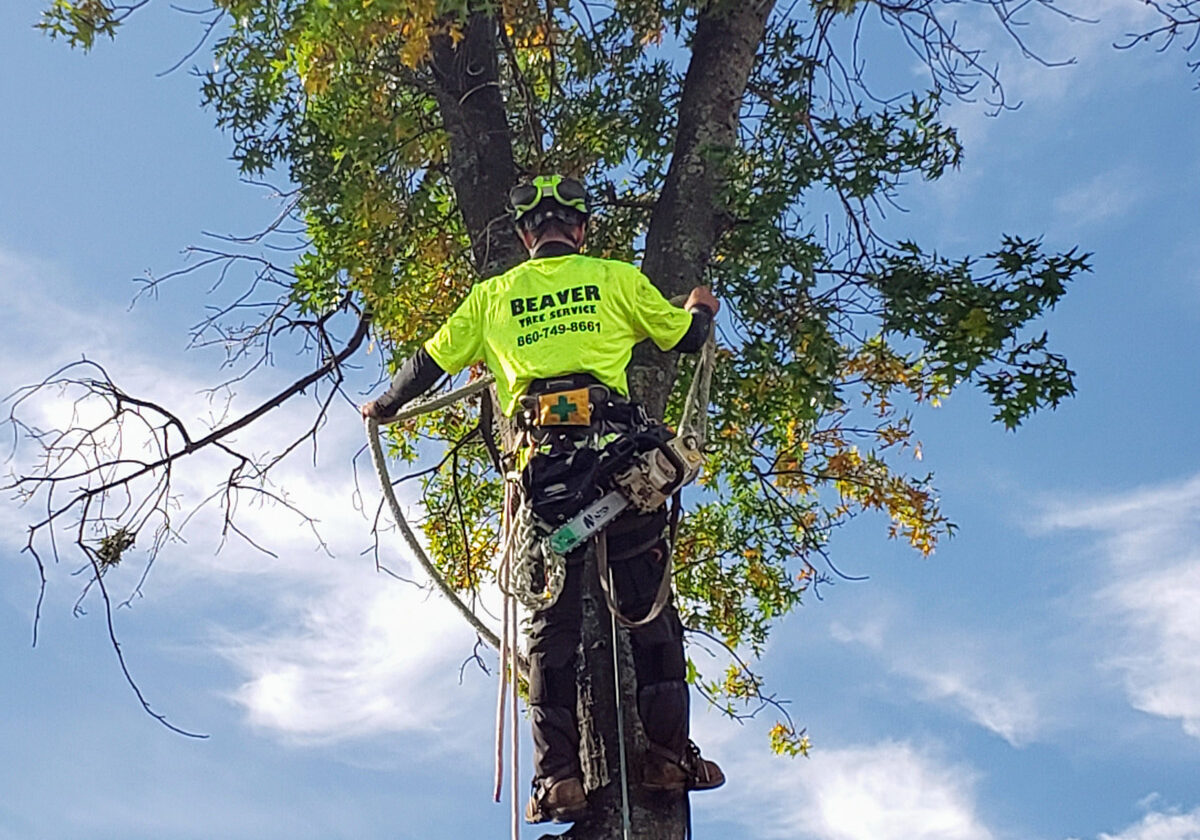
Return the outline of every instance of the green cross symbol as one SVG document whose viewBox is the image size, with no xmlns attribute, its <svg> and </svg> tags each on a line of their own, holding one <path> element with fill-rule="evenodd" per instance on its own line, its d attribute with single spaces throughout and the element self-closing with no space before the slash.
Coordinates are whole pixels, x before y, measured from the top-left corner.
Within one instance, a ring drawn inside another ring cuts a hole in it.
<svg viewBox="0 0 1200 840">
<path fill-rule="evenodd" d="M 577 411 L 578 407 L 576 403 L 570 401 L 564 396 L 560 396 L 557 403 L 547 410 L 559 416 L 559 422 L 566 422 L 569 416 Z"/>
</svg>

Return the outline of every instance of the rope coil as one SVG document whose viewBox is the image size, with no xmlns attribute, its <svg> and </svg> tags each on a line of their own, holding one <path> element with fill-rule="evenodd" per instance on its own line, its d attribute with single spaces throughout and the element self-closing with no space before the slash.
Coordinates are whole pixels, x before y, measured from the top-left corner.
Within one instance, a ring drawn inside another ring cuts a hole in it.
<svg viewBox="0 0 1200 840">
<path fill-rule="evenodd" d="M 512 595 L 530 612 L 535 612 L 552 606 L 560 595 L 565 581 L 566 569 L 565 557 L 553 551 L 546 536 L 540 533 L 530 504 L 518 488 L 513 493 L 519 497 L 508 537 L 512 545 L 510 586 Z M 544 578 L 544 587 L 541 592 L 535 592 L 532 585 L 539 567 Z"/>
<path fill-rule="evenodd" d="M 378 432 L 381 420 L 369 416 L 365 421 L 368 443 L 372 461 L 390 512 L 406 543 L 434 584 L 483 639 L 499 650 L 501 645 L 498 636 L 480 620 L 449 585 L 434 565 L 421 545 L 403 513 L 388 472 Z M 390 418 L 386 418 L 381 422 L 389 424 L 402 421 L 455 403 L 482 390 L 492 383 L 492 377 L 486 376 L 434 399 L 420 402 Z"/>
</svg>

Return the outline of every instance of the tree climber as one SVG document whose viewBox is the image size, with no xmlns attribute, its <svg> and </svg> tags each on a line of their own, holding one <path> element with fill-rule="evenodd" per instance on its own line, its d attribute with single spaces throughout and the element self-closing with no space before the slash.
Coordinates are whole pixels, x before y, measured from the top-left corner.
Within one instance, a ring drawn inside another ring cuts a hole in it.
<svg viewBox="0 0 1200 840">
<path fill-rule="evenodd" d="M 683 310 L 671 305 L 645 275 L 631 264 L 581 255 L 590 210 L 584 186 L 576 180 L 550 174 L 513 188 L 510 197 L 516 229 L 531 258 L 505 273 L 478 284 L 438 331 L 400 368 L 386 393 L 361 407 L 363 417 L 388 418 L 443 378 L 483 359 L 493 374 L 501 410 L 527 431 L 535 447 L 521 477 L 535 512 L 551 521 L 575 514 L 582 505 L 578 500 L 596 465 L 595 444 L 603 434 L 636 432 L 651 425 L 640 405 L 629 401 L 626 368 L 635 344 L 648 337 L 662 350 L 696 352 L 702 347 L 720 303 L 705 286 L 692 289 Z M 529 645 L 531 710 L 535 774 L 525 818 L 529 823 L 574 821 L 587 810 L 579 757 L 575 661 L 580 643 L 582 548 L 568 554 L 562 591 L 552 605 L 533 613 Z M 630 632 L 637 683 L 637 710 L 650 744 L 641 772 L 643 787 L 663 791 L 706 790 L 722 785 L 725 776 L 714 762 L 704 759 L 688 737 L 689 702 L 681 621 L 669 601 L 656 618 Z M 634 621 L 649 614 L 667 562 L 667 512 L 664 505 L 650 514 L 628 509 L 606 529 L 608 561 L 619 611 Z"/>
</svg>

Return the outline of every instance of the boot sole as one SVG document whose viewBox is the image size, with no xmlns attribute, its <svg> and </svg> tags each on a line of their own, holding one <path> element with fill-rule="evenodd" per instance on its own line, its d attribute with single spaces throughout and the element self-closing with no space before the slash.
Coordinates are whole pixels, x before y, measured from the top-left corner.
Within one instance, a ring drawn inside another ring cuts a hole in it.
<svg viewBox="0 0 1200 840">
<path fill-rule="evenodd" d="M 644 790 L 652 792 L 666 792 L 679 793 L 686 792 L 688 789 L 685 784 L 673 785 L 663 784 L 647 783 L 643 782 L 641 786 Z"/>
<path fill-rule="evenodd" d="M 540 812 L 536 815 L 536 819 L 530 819 L 527 815 L 525 820 L 526 824 L 535 825 L 549 823 L 562 824 L 575 822 L 587 813 L 588 809 L 586 804 L 576 808 L 561 808 L 546 812 Z"/>
<path fill-rule="evenodd" d="M 673 785 L 646 783 L 643 782 L 641 786 L 644 790 L 652 792 L 663 792 L 684 793 L 694 791 L 703 791 L 716 789 L 724 785 L 725 781 L 723 778 L 719 783 L 707 785 L 694 785 L 689 787 L 685 784 Z"/>
</svg>

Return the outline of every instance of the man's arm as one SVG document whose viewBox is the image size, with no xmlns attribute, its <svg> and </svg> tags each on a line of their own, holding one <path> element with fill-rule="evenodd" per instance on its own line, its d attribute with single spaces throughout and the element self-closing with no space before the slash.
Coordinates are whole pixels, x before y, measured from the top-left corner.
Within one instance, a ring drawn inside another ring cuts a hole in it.
<svg viewBox="0 0 1200 840">
<path fill-rule="evenodd" d="M 684 353 L 699 352 L 707 338 L 711 324 L 721 304 L 711 293 L 707 287 L 694 287 L 684 307 L 692 314 L 692 321 L 687 331 L 671 350 Z"/>
<path fill-rule="evenodd" d="M 390 388 L 380 397 L 361 406 L 362 417 L 387 418 L 393 416 L 405 405 L 425 393 L 437 383 L 446 373 L 430 355 L 426 348 L 422 347 L 403 364 L 393 379 Z"/>
<path fill-rule="evenodd" d="M 468 365 L 483 358 L 482 337 L 482 318 L 480 308 L 480 285 L 476 285 L 451 315 L 419 350 L 401 366 L 387 392 L 377 399 L 363 405 L 361 411 L 363 416 L 381 419 L 392 417 L 405 405 L 428 391 L 446 374 L 454 375 Z"/>
</svg>

